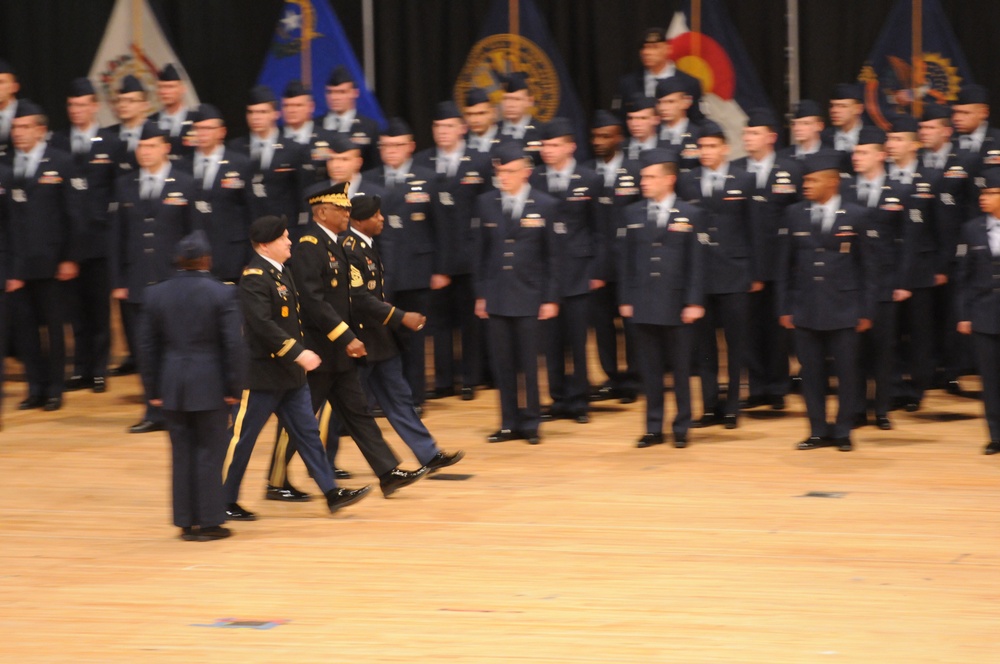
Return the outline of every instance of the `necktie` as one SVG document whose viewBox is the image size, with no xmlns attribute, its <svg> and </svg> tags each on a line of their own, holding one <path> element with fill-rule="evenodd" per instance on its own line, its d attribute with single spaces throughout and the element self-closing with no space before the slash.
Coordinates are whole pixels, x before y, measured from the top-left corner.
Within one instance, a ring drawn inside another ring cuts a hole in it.
<svg viewBox="0 0 1000 664">
<path fill-rule="evenodd" d="M 962 150 L 969 151 L 973 150 L 974 146 L 974 138 L 970 135 L 964 135 L 960 137 L 959 142 L 960 147 Z"/>
<path fill-rule="evenodd" d="M 870 190 L 870 186 L 867 181 L 863 181 L 858 184 L 857 190 L 858 192 L 858 202 L 866 206 L 868 205 L 868 202 Z"/>
<path fill-rule="evenodd" d="M 994 219 L 989 219 L 988 221 L 987 230 L 988 240 L 992 255 L 995 257 L 1000 256 L 1000 222 Z"/>
<path fill-rule="evenodd" d="M 817 230 L 823 231 L 824 209 L 820 206 L 813 206 L 811 210 L 811 219 L 813 227 Z"/>
<path fill-rule="evenodd" d="M 513 216 L 514 208 L 514 200 L 508 197 L 504 197 L 502 201 L 502 207 L 504 216 L 506 220 L 509 224 L 513 222 L 514 214 Z"/>
<path fill-rule="evenodd" d="M 713 174 L 713 178 L 712 182 L 713 186 L 713 191 L 716 192 L 721 191 L 723 187 L 723 177 L 719 174 L 715 173 L 717 174 Z"/>
<path fill-rule="evenodd" d="M 207 157 L 203 157 L 202 172 L 202 189 L 211 189 L 214 178 L 214 174 L 211 173 L 210 166 L 210 158 Z"/>
<path fill-rule="evenodd" d="M 632 142 L 629 147 L 629 160 L 637 160 L 640 154 L 640 147 L 638 143 Z"/>
<path fill-rule="evenodd" d="M 28 154 L 21 154 L 17 156 L 14 172 L 15 177 L 19 179 L 24 179 L 27 177 L 28 163 Z"/>
<path fill-rule="evenodd" d="M 150 174 L 143 177 L 140 193 L 140 197 L 144 200 L 148 200 L 153 197 L 154 179 Z"/>
<path fill-rule="evenodd" d="M 208 157 L 199 157 L 198 162 L 196 166 L 194 175 L 197 180 L 203 181 L 207 169 L 208 161 Z"/>
<path fill-rule="evenodd" d="M 649 221 L 655 224 L 658 222 L 659 210 L 659 205 L 653 201 L 648 204 L 648 221 Z"/>
<path fill-rule="evenodd" d="M 82 155 L 88 152 L 86 144 L 86 140 L 84 136 L 80 134 L 76 134 L 73 139 L 73 153 L 76 155 Z"/>
</svg>

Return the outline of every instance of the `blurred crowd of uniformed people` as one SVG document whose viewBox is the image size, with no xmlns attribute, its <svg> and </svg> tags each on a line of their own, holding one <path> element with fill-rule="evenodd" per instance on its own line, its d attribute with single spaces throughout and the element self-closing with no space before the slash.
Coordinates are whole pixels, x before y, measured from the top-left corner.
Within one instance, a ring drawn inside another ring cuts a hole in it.
<svg viewBox="0 0 1000 664">
<path fill-rule="evenodd" d="M 345 198 L 375 199 L 384 224 L 378 237 L 332 233 L 337 242 L 371 243 L 353 274 L 349 257 L 331 283 L 352 282 L 351 308 L 367 290 L 393 311 L 382 321 L 399 362 L 400 386 L 374 370 L 360 371 L 368 413 L 398 409 L 389 393 L 406 387 L 405 407 L 419 414 L 425 400 L 456 396 L 471 401 L 483 387 L 498 388 L 501 415 L 489 442 L 540 441 L 543 421 L 564 418 L 587 424 L 595 400 L 646 401 L 637 446 L 688 445 L 690 428 L 738 428 L 745 409 L 784 410 L 788 393 L 801 390 L 807 406 L 810 433 L 797 447 L 852 449 L 852 428 L 893 428 L 892 410 L 918 410 L 928 389 L 961 395 L 960 376 L 981 374 L 990 454 L 1000 451 L 1000 132 L 989 125 L 988 92 L 980 86 L 964 86 L 950 106 L 928 98 L 918 114 L 888 117 L 885 130 L 867 121 L 860 85 L 836 85 L 827 108 L 804 99 L 787 113 L 788 147 L 779 148 L 787 121 L 767 109 L 749 109 L 741 135 L 729 133 L 699 111 L 700 82 L 676 69 L 664 29 L 650 28 L 641 35 L 640 68 L 622 78 L 619 95 L 584 128 L 558 116 L 544 123 L 533 116 L 532 80 L 517 70 L 499 77 L 502 99 L 476 87 L 434 107 L 431 147 L 418 152 L 412 129 L 398 117 L 384 127 L 357 112 L 358 89 L 345 68 L 337 67 L 326 82 L 327 115 L 317 117 L 310 91 L 297 81 L 278 91 L 259 86 L 246 99 L 247 136 L 230 138 L 220 110 L 208 103 L 188 109 L 179 64 L 163 67 L 154 90 L 125 75 L 114 92 L 115 126 L 99 127 L 96 90 L 85 77 L 70 82 L 65 99 L 70 128 L 50 132 L 47 110 L 19 96 L 16 70 L 0 62 L 0 193 L 2 200 L 3 347 L 24 363 L 27 389 L 15 408 L 58 410 L 68 390 L 106 391 L 108 377 L 136 372 L 146 290 L 174 274 L 177 242 L 197 229 L 207 238 L 212 276 L 237 284 L 256 255 L 250 225 L 261 217 L 285 218 L 291 242 L 318 245 L 310 196 L 342 184 Z M 109 369 L 112 305 L 118 306 L 129 355 Z M 166 429 L 162 408 L 148 403 L 133 433 Z M 365 344 L 376 344 L 357 310 L 342 321 Z M 664 422 L 664 377 L 669 372 L 675 405 L 669 431 Z M 592 330 L 602 378 L 588 371 L 588 338 Z M 700 409 L 692 410 L 691 375 L 700 377 Z M 539 394 L 538 356 L 543 355 L 548 394 Z M 379 359 L 351 354 L 351 363 L 378 366 Z M 827 416 L 827 393 L 837 393 L 838 412 Z M 67 359 L 65 327 L 72 330 L 72 357 Z M 579 146 L 576 137 L 589 131 L 590 146 Z M 148 114 L 154 95 L 162 110 Z"/>
</svg>

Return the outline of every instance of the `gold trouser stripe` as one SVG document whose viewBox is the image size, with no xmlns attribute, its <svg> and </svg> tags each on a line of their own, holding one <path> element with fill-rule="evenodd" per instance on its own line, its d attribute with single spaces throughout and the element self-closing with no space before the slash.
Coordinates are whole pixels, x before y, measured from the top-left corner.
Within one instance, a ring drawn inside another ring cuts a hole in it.
<svg viewBox="0 0 1000 664">
<path fill-rule="evenodd" d="M 349 329 L 346 322 L 342 322 L 338 325 L 327 335 L 329 340 L 332 342 L 337 340 L 341 335 Z"/>
<path fill-rule="evenodd" d="M 279 357 L 283 357 L 295 344 L 297 340 L 290 338 L 284 342 L 281 348 L 277 351 L 276 356 Z"/>
<path fill-rule="evenodd" d="M 319 421 L 319 427 L 320 439 L 325 449 L 327 445 L 328 433 L 329 424 L 332 410 L 328 403 L 324 402 L 317 414 L 317 417 Z"/>
<path fill-rule="evenodd" d="M 396 307 L 392 307 L 389 313 L 383 322 L 383 325 L 387 325 L 392 316 L 396 309 Z"/>
<path fill-rule="evenodd" d="M 247 410 L 250 392 L 249 390 L 244 390 L 242 394 L 240 406 L 234 421 L 234 428 L 232 437 L 230 441 L 223 467 L 222 474 L 222 481 L 225 483 L 232 462 L 236 447 L 239 441 L 245 414 Z"/>
<path fill-rule="evenodd" d="M 287 472 L 286 459 L 286 452 L 289 440 L 288 431 L 280 426 L 274 454 L 274 462 L 269 482 L 271 486 L 280 487 L 284 486 Z"/>
</svg>

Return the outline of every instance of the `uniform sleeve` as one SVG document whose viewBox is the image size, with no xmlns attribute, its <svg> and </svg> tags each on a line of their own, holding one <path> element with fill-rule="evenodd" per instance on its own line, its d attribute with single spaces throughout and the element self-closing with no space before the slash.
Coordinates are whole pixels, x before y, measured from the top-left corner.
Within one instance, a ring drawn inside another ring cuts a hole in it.
<svg viewBox="0 0 1000 664">
<path fill-rule="evenodd" d="M 476 231 L 474 236 L 476 241 L 473 249 L 474 253 L 473 265 L 474 273 L 473 282 L 475 298 L 485 298 L 488 264 L 489 243 L 490 238 L 483 223 L 484 215 L 482 197 L 475 199 L 472 224 Z"/>
<path fill-rule="evenodd" d="M 329 302 L 324 297 L 324 291 L 328 287 L 323 280 L 323 268 L 329 259 L 325 248 L 315 242 L 313 236 L 303 236 L 293 248 L 289 266 L 299 290 L 299 299 L 302 317 L 314 327 L 324 332 L 328 339 L 339 347 L 345 347 L 356 337 L 348 325 Z"/>
<path fill-rule="evenodd" d="M 975 293 L 972 285 L 975 267 L 973 260 L 973 254 L 969 249 L 971 243 L 970 239 L 971 221 L 963 226 L 959 232 L 956 256 L 957 266 L 956 275 L 958 293 L 955 299 L 955 306 L 958 321 L 971 321 L 973 303 Z"/>
<path fill-rule="evenodd" d="M 226 390 L 225 396 L 234 397 L 239 397 L 245 384 L 246 362 L 247 351 L 242 332 L 243 317 L 240 310 L 237 287 L 225 285 L 219 308 L 218 323 L 222 338 L 224 382 Z"/>
<path fill-rule="evenodd" d="M 145 291 L 145 302 L 139 317 L 138 350 L 140 372 L 146 396 L 149 400 L 161 398 L 160 387 L 161 382 L 163 346 L 161 317 L 158 294 L 158 289 L 151 287 Z"/>
<path fill-rule="evenodd" d="M 777 309 L 777 316 L 791 315 L 792 311 L 791 284 L 794 259 L 791 226 L 792 215 L 795 208 L 789 207 L 784 214 L 776 237 L 777 247 L 777 264 L 775 284 Z"/>
<path fill-rule="evenodd" d="M 301 340 L 290 336 L 272 319 L 272 301 L 271 288 L 265 275 L 244 275 L 240 282 L 240 300 L 247 331 L 254 336 L 271 356 L 291 364 L 306 349 Z"/>
<path fill-rule="evenodd" d="M 877 237 L 877 231 L 873 231 L 872 214 L 866 207 L 861 222 L 863 233 L 859 233 L 861 239 L 860 246 L 861 254 L 863 294 L 862 311 L 862 318 L 869 320 L 874 320 L 878 298 L 877 259 L 875 243 L 879 241 Z M 869 236 L 869 231 L 875 232 L 875 237 Z"/>
<path fill-rule="evenodd" d="M 566 252 L 566 237 L 557 235 L 554 222 L 555 216 L 561 214 L 560 205 L 553 205 L 552 209 L 553 217 L 550 217 L 544 228 L 545 256 L 543 260 L 544 265 L 540 266 L 543 271 L 543 280 L 542 303 L 559 303 L 561 299 L 563 275 L 563 257 Z"/>
<path fill-rule="evenodd" d="M 704 229 L 706 223 L 703 213 L 695 208 L 690 217 L 693 228 L 691 233 L 689 233 L 690 261 L 689 279 L 686 288 L 684 304 L 688 306 L 704 306 L 704 248 L 698 237 Z"/>
<path fill-rule="evenodd" d="M 122 203 L 125 189 L 123 178 L 119 178 L 115 183 L 113 196 L 109 208 L 111 220 L 111 246 L 110 257 L 111 285 L 112 289 L 127 288 L 127 281 L 125 273 L 125 262 L 124 258 L 127 246 L 128 234 L 127 214 L 126 209 Z"/>
</svg>

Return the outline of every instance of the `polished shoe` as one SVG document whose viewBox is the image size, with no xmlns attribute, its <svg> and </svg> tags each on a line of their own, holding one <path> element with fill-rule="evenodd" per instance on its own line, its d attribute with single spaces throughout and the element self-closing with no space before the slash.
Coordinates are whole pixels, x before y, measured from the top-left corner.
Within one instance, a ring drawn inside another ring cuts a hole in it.
<svg viewBox="0 0 1000 664">
<path fill-rule="evenodd" d="M 46 404 L 45 398 L 38 396 L 32 396 L 25 399 L 18 404 L 18 410 L 27 410 L 41 408 Z"/>
<path fill-rule="evenodd" d="M 990 455 L 1000 453 L 1000 441 L 992 441 L 984 448 L 984 455 Z"/>
<path fill-rule="evenodd" d="M 507 429 L 500 429 L 487 437 L 487 442 L 492 443 L 497 443 L 520 439 L 524 437 L 519 432 Z"/>
<path fill-rule="evenodd" d="M 422 467 L 414 471 L 403 470 L 397 467 L 380 477 L 380 487 L 384 497 L 387 498 L 398 490 L 412 484 L 428 473 L 429 471 L 426 467 Z"/>
<path fill-rule="evenodd" d="M 831 444 L 829 440 L 816 436 L 811 436 L 806 440 L 799 443 L 796 446 L 798 450 L 811 450 L 830 446 Z"/>
<path fill-rule="evenodd" d="M 662 433 L 646 433 L 637 441 L 636 446 L 638 448 L 646 448 L 664 443 L 664 437 Z"/>
<path fill-rule="evenodd" d="M 165 424 L 161 422 L 155 422 L 147 420 L 143 420 L 128 428 L 129 433 L 146 433 L 166 430 Z"/>
<path fill-rule="evenodd" d="M 103 393 L 107 391 L 106 380 L 104 377 L 94 377 L 92 384 L 92 391 L 95 393 Z"/>
<path fill-rule="evenodd" d="M 181 540 L 188 541 L 198 541 L 198 534 L 196 530 L 192 527 L 182 527 L 181 532 L 179 536 Z"/>
<path fill-rule="evenodd" d="M 723 416 L 718 416 L 712 412 L 707 412 L 698 420 L 692 424 L 692 428 L 702 428 L 722 424 L 724 420 Z"/>
<path fill-rule="evenodd" d="M 680 434 L 674 433 L 674 441 L 673 445 L 675 448 L 682 449 L 688 447 L 688 439 L 687 434 Z"/>
<path fill-rule="evenodd" d="M 891 422 L 887 416 L 876 416 L 875 422 L 878 429 L 883 430 L 891 430 L 893 427 Z"/>
<path fill-rule="evenodd" d="M 592 391 L 588 396 L 588 401 L 601 401 L 613 399 L 619 396 L 617 390 L 610 386 L 606 385 Z"/>
<path fill-rule="evenodd" d="M 334 478 L 339 480 L 344 479 L 350 479 L 354 476 L 349 471 L 342 469 L 337 468 L 333 468 L 332 470 Z"/>
<path fill-rule="evenodd" d="M 447 454 L 443 451 L 439 452 L 430 460 L 424 466 L 429 473 L 433 473 L 441 469 L 458 463 L 464 456 L 464 452 L 460 450 L 452 454 Z"/>
<path fill-rule="evenodd" d="M 769 398 L 770 402 L 771 409 L 780 411 L 785 409 L 786 407 L 785 397 L 781 395 L 776 395 Z"/>
<path fill-rule="evenodd" d="M 551 421 L 559 419 L 564 419 L 572 417 L 564 409 L 558 406 L 552 405 L 543 411 L 540 417 L 541 421 Z"/>
<path fill-rule="evenodd" d="M 724 418 L 724 425 L 725 429 L 736 429 L 738 425 L 737 416 L 733 414 L 725 414 L 723 420 Z"/>
<path fill-rule="evenodd" d="M 329 510 L 333 513 L 342 508 L 353 504 L 364 498 L 371 491 L 371 486 L 365 486 L 359 489 L 335 488 L 325 493 Z"/>
<path fill-rule="evenodd" d="M 920 406 L 920 402 L 915 400 L 910 399 L 904 404 L 904 408 L 906 412 L 915 412 L 919 410 Z"/>
<path fill-rule="evenodd" d="M 839 439 L 834 439 L 830 442 L 836 446 L 839 451 L 846 452 L 853 450 L 853 444 L 850 438 L 841 438 Z"/>
<path fill-rule="evenodd" d="M 523 431 L 522 434 L 522 438 L 526 440 L 529 445 L 537 445 L 541 443 L 540 437 L 537 431 Z"/>
<path fill-rule="evenodd" d="M 637 398 L 636 392 L 629 390 L 620 390 L 619 393 L 620 394 L 619 401 L 620 404 L 630 404 L 636 402 Z"/>
<path fill-rule="evenodd" d="M 93 378 L 88 378 L 81 375 L 74 375 L 65 381 L 65 391 L 75 391 L 85 389 L 93 386 L 94 382 Z"/>
<path fill-rule="evenodd" d="M 46 399 L 42 410 L 50 412 L 58 410 L 62 408 L 63 403 L 61 397 L 51 397 Z"/>
<path fill-rule="evenodd" d="M 586 424 L 590 422 L 589 414 L 585 413 L 580 413 L 573 416 L 574 421 L 579 424 Z"/>
<path fill-rule="evenodd" d="M 213 541 L 230 537 L 234 533 L 229 528 L 219 525 L 220 526 L 202 527 L 197 533 L 197 541 L 205 542 L 206 541 Z"/>
<path fill-rule="evenodd" d="M 421 404 L 415 404 L 413 407 L 415 412 L 418 417 L 422 417 L 424 414 L 424 406 Z"/>
<path fill-rule="evenodd" d="M 310 500 L 310 496 L 306 493 L 300 491 L 288 484 L 283 487 L 276 487 L 268 484 L 265 495 L 265 499 L 270 500 L 289 502 L 304 502 Z"/>
<path fill-rule="evenodd" d="M 461 387 L 461 401 L 472 401 L 475 397 L 475 393 L 473 387 Z"/>
<path fill-rule="evenodd" d="M 426 391 L 425 399 L 432 400 L 455 396 L 455 391 L 453 387 L 444 387 L 442 388 L 436 388 Z"/>
<path fill-rule="evenodd" d="M 752 395 L 740 402 L 740 409 L 751 409 L 771 404 L 770 403 L 770 397 L 763 395 Z"/>
<path fill-rule="evenodd" d="M 243 508 L 236 503 L 233 503 L 228 505 L 226 509 L 227 519 L 237 521 L 253 521 L 257 520 L 257 514 Z"/>
<path fill-rule="evenodd" d="M 117 367 L 111 369 L 107 372 L 111 376 L 123 376 L 135 374 L 137 370 L 137 366 L 132 359 L 127 360 Z"/>
<path fill-rule="evenodd" d="M 963 393 L 959 380 L 951 380 L 947 382 L 945 389 L 947 393 L 952 395 L 961 396 Z"/>
</svg>

